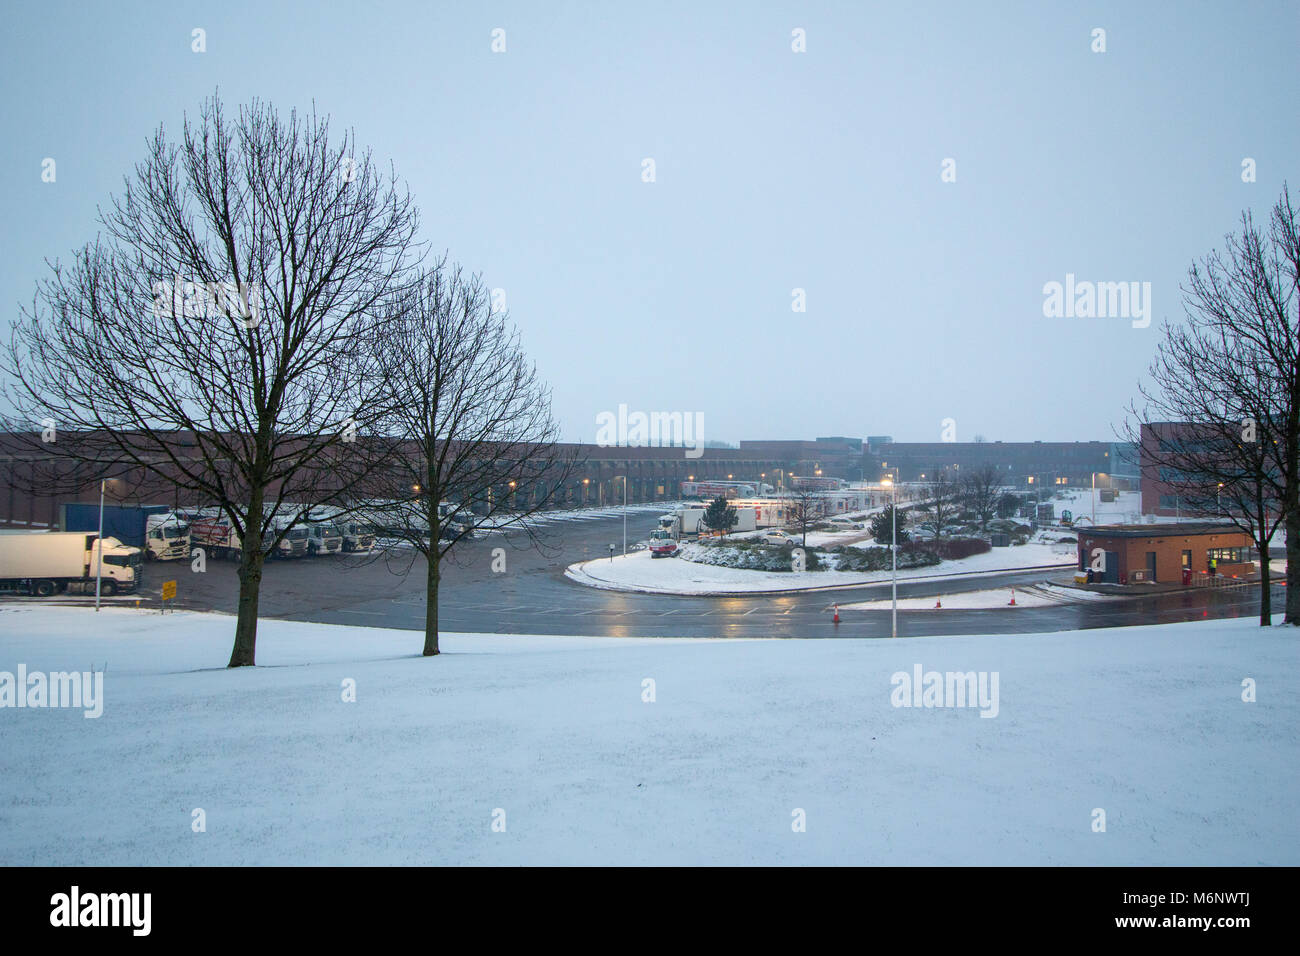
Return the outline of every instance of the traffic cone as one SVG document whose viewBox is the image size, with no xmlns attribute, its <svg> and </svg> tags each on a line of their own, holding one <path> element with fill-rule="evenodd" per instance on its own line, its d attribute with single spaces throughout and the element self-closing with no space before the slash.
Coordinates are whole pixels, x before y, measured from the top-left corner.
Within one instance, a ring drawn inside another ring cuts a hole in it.
<svg viewBox="0 0 1300 956">
<path fill-rule="evenodd" d="M 935 609 L 941 609 L 941 600 L 937 598 L 936 601 Z"/>
<path fill-rule="evenodd" d="M 838 604 L 834 604 L 834 610 L 833 623 L 838 624 L 840 620 L 838 612 Z"/>
<path fill-rule="evenodd" d="M 1016 606 L 1015 596 L 1013 587 L 1011 590 L 1011 599 L 1008 606 Z"/>
</svg>

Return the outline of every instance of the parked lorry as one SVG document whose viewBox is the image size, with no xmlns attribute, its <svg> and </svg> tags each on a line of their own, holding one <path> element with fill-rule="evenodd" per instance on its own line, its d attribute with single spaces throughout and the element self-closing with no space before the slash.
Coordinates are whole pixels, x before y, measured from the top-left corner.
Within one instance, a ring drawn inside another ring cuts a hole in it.
<svg viewBox="0 0 1300 956">
<path fill-rule="evenodd" d="M 361 517 L 336 508 L 330 509 L 317 509 L 312 516 L 313 520 L 331 523 L 340 539 L 342 553 L 365 553 L 371 551 L 375 545 L 376 535 L 376 528 Z"/>
<path fill-rule="evenodd" d="M 294 524 L 291 516 L 281 516 L 272 517 L 270 528 L 265 532 L 269 540 L 284 534 L 271 556 L 283 558 L 292 557 L 304 557 L 310 553 L 310 529 L 303 523 Z"/>
<path fill-rule="evenodd" d="M 101 541 L 97 533 L 72 532 L 0 533 L 0 589 L 49 597 L 57 593 L 95 593 L 97 573 L 101 577 L 100 594 L 107 595 L 134 592 L 139 586 L 142 549 L 126 545 L 114 537 L 105 536 Z"/>
<path fill-rule="evenodd" d="M 242 553 L 242 538 L 227 516 L 214 509 L 209 509 L 190 516 L 190 531 L 193 547 L 203 547 L 213 559 L 227 558 L 238 560 Z M 263 539 L 263 553 L 269 556 L 284 557 L 301 556 L 307 553 L 308 532 L 305 528 L 300 527 L 290 532 L 288 537 L 280 541 L 272 555 L 269 545 L 278 533 L 278 527 L 273 521 L 273 527 L 266 532 Z"/>
<path fill-rule="evenodd" d="M 374 526 L 354 517 L 343 517 L 336 519 L 335 524 L 342 538 L 344 552 L 351 553 L 368 553 L 374 548 L 376 540 L 376 530 Z"/>
<path fill-rule="evenodd" d="M 691 506 L 682 506 L 658 519 L 660 528 L 667 530 L 674 538 L 696 537 L 703 531 L 708 530 L 704 523 L 705 507 Z M 748 507 L 736 508 L 737 522 L 730 532 L 740 532 L 757 530 L 756 509 Z"/>
<path fill-rule="evenodd" d="M 180 560 L 188 558 L 191 544 L 190 532 L 185 518 L 165 505 L 125 505 L 105 504 L 103 508 L 103 532 L 106 537 L 114 537 L 124 544 L 140 548 L 145 560 Z M 60 508 L 59 527 L 62 532 L 100 532 L 100 505 L 96 502 L 65 503 Z"/>
<path fill-rule="evenodd" d="M 343 537 L 336 525 L 331 514 L 320 512 L 313 512 L 308 514 L 304 524 L 308 534 L 307 552 L 311 555 L 325 555 L 342 553 L 343 547 Z"/>
</svg>

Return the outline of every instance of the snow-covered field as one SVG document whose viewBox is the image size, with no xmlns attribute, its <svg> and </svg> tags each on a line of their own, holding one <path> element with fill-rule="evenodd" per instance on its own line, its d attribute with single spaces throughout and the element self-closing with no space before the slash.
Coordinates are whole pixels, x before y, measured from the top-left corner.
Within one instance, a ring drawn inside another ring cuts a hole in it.
<svg viewBox="0 0 1300 956">
<path fill-rule="evenodd" d="M 1259 628 L 1244 620 L 1044 635 L 809 641 L 721 641 L 448 635 L 440 658 L 418 658 L 419 633 L 264 621 L 257 669 L 224 670 L 234 623 L 225 616 L 2 607 L 0 611 L 0 672 L 105 669 L 103 716 L 86 720 L 78 710 L 0 708 L 0 862 L 11 864 L 1105 864 L 1297 865 L 1300 861 L 1300 678 L 1295 630 Z M 997 676 L 996 718 L 991 707 L 894 707 L 894 675 L 969 670 Z M 1242 680 L 1257 681 L 1258 703 L 1242 702 Z M 356 702 L 341 699 L 348 680 L 356 681 Z M 206 832 L 194 832 L 195 809 L 203 810 Z M 1105 812 L 1105 832 L 1093 832 L 1098 809 Z"/>
<path fill-rule="evenodd" d="M 647 551 L 573 564 L 566 571 L 566 576 L 582 584 L 601 589 L 696 595 L 791 591 L 882 582 L 891 580 L 891 571 L 863 572 L 814 571 L 796 572 L 774 572 L 738 569 L 697 563 L 679 558 L 652 558 Z M 1075 565 L 1077 553 L 1073 544 L 1031 542 L 1022 546 L 993 549 L 987 553 L 930 567 L 900 571 L 897 580 L 904 581 L 949 576 L 974 576 L 998 571 L 1040 567 L 1067 567 Z"/>
</svg>

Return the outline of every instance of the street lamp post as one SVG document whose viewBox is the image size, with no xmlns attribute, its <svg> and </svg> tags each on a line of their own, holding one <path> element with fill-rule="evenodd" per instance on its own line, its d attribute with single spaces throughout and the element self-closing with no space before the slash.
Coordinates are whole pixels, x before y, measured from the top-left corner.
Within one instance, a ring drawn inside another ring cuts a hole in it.
<svg viewBox="0 0 1300 956">
<path fill-rule="evenodd" d="M 627 553 L 627 535 L 628 477 L 627 475 L 617 475 L 613 478 L 622 478 L 624 486 L 623 519 L 623 553 L 625 557 Z"/>
<path fill-rule="evenodd" d="M 103 546 L 104 504 L 106 479 L 101 479 L 101 490 L 99 512 L 99 521 L 97 547 L 96 594 L 95 608 L 98 613 L 100 609 L 102 576 Z"/>
<path fill-rule="evenodd" d="M 1091 477 L 1092 487 L 1090 502 L 1091 506 L 1092 523 L 1095 527 L 1096 523 L 1095 517 L 1096 503 L 1096 472 L 1093 472 Z"/>
<path fill-rule="evenodd" d="M 891 637 L 897 638 L 897 536 L 897 481 L 891 477 L 883 481 L 891 487 L 891 555 L 892 559 L 891 582 L 892 602 L 891 619 Z"/>
</svg>

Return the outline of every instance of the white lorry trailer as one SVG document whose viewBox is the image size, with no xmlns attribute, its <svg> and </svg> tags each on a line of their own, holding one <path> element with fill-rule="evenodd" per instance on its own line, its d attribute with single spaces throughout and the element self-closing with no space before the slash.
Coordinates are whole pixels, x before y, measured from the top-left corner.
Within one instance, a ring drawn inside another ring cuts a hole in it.
<svg viewBox="0 0 1300 956">
<path fill-rule="evenodd" d="M 97 533 L 78 532 L 0 533 L 0 589 L 49 597 L 57 593 L 95 593 L 97 572 L 101 575 L 100 594 L 108 595 L 135 591 L 140 584 L 141 549 L 123 544 L 116 538 L 106 536 L 102 542 L 102 572 L 99 559 L 101 547 Z"/>
<path fill-rule="evenodd" d="M 676 538 L 696 537 L 703 531 L 709 531 L 704 523 L 705 507 L 691 506 L 684 506 L 662 516 L 659 521 L 660 528 L 667 530 Z M 757 529 L 756 513 L 754 508 L 741 507 L 736 509 L 737 523 L 730 529 L 730 533 L 752 531 Z"/>
</svg>

